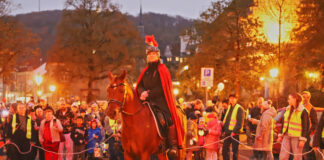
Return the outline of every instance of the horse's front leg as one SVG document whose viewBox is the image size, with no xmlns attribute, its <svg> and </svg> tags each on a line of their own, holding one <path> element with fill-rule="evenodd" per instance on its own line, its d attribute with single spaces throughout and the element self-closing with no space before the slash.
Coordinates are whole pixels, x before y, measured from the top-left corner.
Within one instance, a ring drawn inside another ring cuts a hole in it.
<svg viewBox="0 0 324 160">
<path fill-rule="evenodd" d="M 151 158 L 151 154 L 147 152 L 143 152 L 145 153 L 141 153 L 140 158 L 140 160 L 150 160 Z"/>
<path fill-rule="evenodd" d="M 159 160 L 167 160 L 166 153 L 160 153 L 157 155 Z"/>
<path fill-rule="evenodd" d="M 136 158 L 132 157 L 131 154 L 125 151 L 124 154 L 124 160 L 136 160 Z"/>
</svg>

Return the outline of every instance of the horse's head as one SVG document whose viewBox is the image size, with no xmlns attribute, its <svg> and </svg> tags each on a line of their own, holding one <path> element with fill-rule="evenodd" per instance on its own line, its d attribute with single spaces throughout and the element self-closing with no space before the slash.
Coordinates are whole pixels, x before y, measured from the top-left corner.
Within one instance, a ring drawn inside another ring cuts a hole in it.
<svg viewBox="0 0 324 160">
<path fill-rule="evenodd" d="M 109 80 L 110 82 L 107 87 L 108 102 L 108 106 L 106 112 L 107 115 L 112 119 L 116 119 L 120 111 L 124 106 L 125 105 L 127 92 L 125 87 L 126 85 L 125 79 L 126 77 L 126 71 L 122 71 L 124 72 L 119 76 L 117 76 L 113 75 L 110 71 L 108 74 Z"/>
</svg>

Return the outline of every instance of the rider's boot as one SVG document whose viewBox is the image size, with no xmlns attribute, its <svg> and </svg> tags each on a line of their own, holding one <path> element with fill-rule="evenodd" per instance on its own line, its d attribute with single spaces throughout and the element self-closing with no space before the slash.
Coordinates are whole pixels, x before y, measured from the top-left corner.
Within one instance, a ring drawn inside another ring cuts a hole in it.
<svg viewBox="0 0 324 160">
<path fill-rule="evenodd" d="M 173 125 L 169 127 L 168 132 L 168 138 L 170 146 L 170 151 L 169 149 L 168 155 L 173 158 L 176 158 L 177 156 L 177 152 L 178 146 L 177 141 L 178 143 L 177 138 L 177 134 L 176 130 L 175 125 Z"/>
</svg>

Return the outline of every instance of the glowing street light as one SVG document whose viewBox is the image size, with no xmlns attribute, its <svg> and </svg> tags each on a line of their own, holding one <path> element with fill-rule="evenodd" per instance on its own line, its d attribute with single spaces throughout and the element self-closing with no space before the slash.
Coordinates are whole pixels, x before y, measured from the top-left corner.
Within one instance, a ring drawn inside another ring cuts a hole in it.
<svg viewBox="0 0 324 160">
<path fill-rule="evenodd" d="M 43 92 L 40 90 L 38 90 L 37 93 L 38 96 L 41 96 Z"/>
<path fill-rule="evenodd" d="M 173 91 L 174 95 L 178 95 L 179 93 L 179 89 L 174 89 Z"/>
<path fill-rule="evenodd" d="M 219 82 L 217 88 L 220 92 L 221 91 L 223 90 L 225 86 L 224 83 L 220 82 L 220 84 Z"/>
<path fill-rule="evenodd" d="M 270 75 L 272 78 L 276 78 L 278 76 L 279 72 L 280 71 L 276 68 L 274 68 L 269 71 Z"/>
<path fill-rule="evenodd" d="M 42 83 L 43 79 L 44 78 L 40 75 L 36 75 L 34 78 L 35 81 L 38 86 Z"/>
<path fill-rule="evenodd" d="M 317 79 L 319 76 L 319 74 L 315 72 L 308 72 L 308 74 L 306 73 L 307 76 L 312 79 Z"/>
<path fill-rule="evenodd" d="M 50 84 L 49 89 L 51 92 L 55 92 L 56 88 L 56 86 L 55 85 L 51 85 Z"/>
<path fill-rule="evenodd" d="M 188 70 L 189 69 L 189 65 L 185 65 L 183 69 L 184 70 Z"/>
<path fill-rule="evenodd" d="M 260 81 L 264 81 L 264 77 L 260 77 Z"/>
</svg>

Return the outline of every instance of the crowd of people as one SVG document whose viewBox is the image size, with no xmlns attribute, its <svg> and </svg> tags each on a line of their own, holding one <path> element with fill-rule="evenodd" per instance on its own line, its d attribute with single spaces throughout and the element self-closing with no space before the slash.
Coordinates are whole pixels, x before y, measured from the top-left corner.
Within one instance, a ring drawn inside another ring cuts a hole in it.
<svg viewBox="0 0 324 160">
<path fill-rule="evenodd" d="M 279 158 L 281 160 L 287 160 L 290 158 L 297 160 L 301 159 L 308 160 L 323 159 L 322 155 L 324 146 L 324 137 L 323 124 L 324 110 L 319 121 L 315 109 L 310 102 L 311 95 L 309 91 L 305 91 L 300 94 L 295 93 L 288 96 L 288 107 L 275 109 L 271 100 L 265 100 L 262 97 L 258 98 L 257 103 L 252 102 L 248 104 L 246 108 L 242 107 L 238 102 L 238 98 L 234 95 L 230 95 L 228 99 L 218 102 L 207 101 L 205 106 L 200 99 L 190 102 L 183 102 L 183 99 L 178 100 L 188 119 L 187 134 L 187 160 L 193 159 L 197 160 L 202 159 L 217 159 L 221 157 L 225 160 L 230 160 L 229 152 L 231 148 L 233 155 L 232 160 L 240 159 L 237 157 L 240 143 L 253 150 L 253 155 L 250 159 L 270 160 L 274 159 L 272 150 L 275 143 L 281 143 Z M 247 144 L 240 142 L 240 134 L 246 134 L 247 140 Z M 280 126 L 278 130 L 276 123 Z"/>
<path fill-rule="evenodd" d="M 104 113 L 107 104 L 99 104 L 95 102 L 88 104 L 84 102 L 80 104 L 76 102 L 67 103 L 63 97 L 53 106 L 49 106 L 43 97 L 38 103 L 31 101 L 24 103 L 19 102 L 10 104 L 7 108 L 4 104 L 1 108 L 1 151 L 4 159 L 15 160 L 30 160 L 34 159 L 45 160 L 51 160 L 64 159 L 68 160 L 87 159 L 99 159 L 105 157 L 112 160 L 123 159 L 123 153 L 120 141 L 120 122 L 116 120 L 111 120 Z"/>
<path fill-rule="evenodd" d="M 324 133 L 323 129 L 324 113 L 318 122 L 316 111 L 310 102 L 310 93 L 306 91 L 301 94 L 289 94 L 288 99 L 289 106 L 277 111 L 273 106 L 271 101 L 258 98 L 256 105 L 252 102 L 245 108 L 238 104 L 238 98 L 233 94 L 227 99 L 214 103 L 209 100 L 205 105 L 200 99 L 190 102 L 186 102 L 182 99 L 178 100 L 178 105 L 187 117 L 186 148 L 187 152 L 186 159 L 189 160 L 193 159 L 198 160 L 204 159 L 211 160 L 222 158 L 226 160 L 230 159 L 230 149 L 233 153 L 233 160 L 238 159 L 238 155 L 240 140 L 240 134 L 246 134 L 247 140 L 247 145 L 254 149 L 253 159 L 274 159 L 272 151 L 274 143 L 281 143 L 280 160 L 285 160 L 289 158 L 311 160 L 316 159 L 315 153 L 324 147 L 323 143 Z M 67 103 L 62 97 L 53 107 L 49 106 L 45 99 L 40 99 L 39 104 L 31 101 L 26 104 L 20 102 L 1 107 L 1 145 L 8 144 L 1 148 L 0 155 L 6 155 L 9 160 L 30 159 L 48 160 L 63 159 L 70 160 L 85 159 L 98 159 L 105 157 L 111 160 L 123 159 L 123 150 L 120 142 L 121 120 L 112 120 L 104 114 L 107 104 L 102 105 L 95 102 L 88 104 L 84 102 L 80 104 L 76 102 Z M 278 134 L 278 139 L 274 139 L 275 123 L 282 123 L 281 128 Z"/>
</svg>

